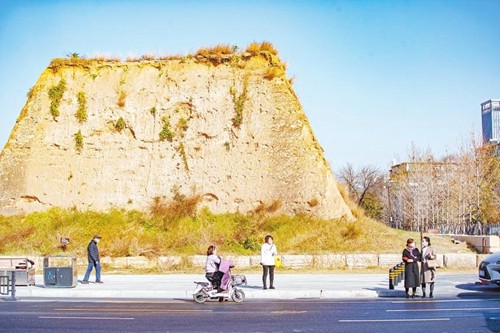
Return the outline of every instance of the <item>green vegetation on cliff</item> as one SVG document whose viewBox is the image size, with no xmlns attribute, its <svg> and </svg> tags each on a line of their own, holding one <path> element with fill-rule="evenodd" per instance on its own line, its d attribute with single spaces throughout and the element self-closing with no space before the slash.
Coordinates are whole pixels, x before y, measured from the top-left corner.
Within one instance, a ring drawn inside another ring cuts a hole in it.
<svg viewBox="0 0 500 333">
<path fill-rule="evenodd" d="M 63 78 L 62 80 L 60 80 L 59 84 L 51 87 L 48 91 L 49 98 L 51 99 L 50 109 L 50 113 L 55 121 L 60 114 L 59 107 L 64 93 L 66 89 L 66 82 Z"/>
<path fill-rule="evenodd" d="M 86 96 L 84 91 L 80 91 L 77 95 L 78 107 L 77 111 L 75 115 L 75 116 L 79 122 L 79 123 L 83 123 L 88 120 L 87 119 L 87 101 Z"/>
</svg>

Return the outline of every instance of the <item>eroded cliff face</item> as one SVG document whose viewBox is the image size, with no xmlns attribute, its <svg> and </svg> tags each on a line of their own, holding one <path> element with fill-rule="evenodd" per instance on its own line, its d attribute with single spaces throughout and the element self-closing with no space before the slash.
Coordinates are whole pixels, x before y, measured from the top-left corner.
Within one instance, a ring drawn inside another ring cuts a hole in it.
<svg viewBox="0 0 500 333">
<path fill-rule="evenodd" d="M 148 210 L 155 197 L 172 198 L 173 192 L 201 196 L 201 206 L 206 206 L 213 212 L 250 212 L 260 206 L 280 202 L 280 211 L 287 214 L 306 213 L 327 219 L 341 217 L 352 218 L 351 212 L 340 195 L 334 177 L 290 84 L 286 78 L 282 64 L 274 54 L 263 52 L 255 55 L 244 54 L 227 56 L 214 65 L 213 59 L 198 57 L 132 62 L 55 60 L 42 74 L 34 87 L 11 135 L 0 156 L 0 214 L 6 215 L 45 210 L 53 206 L 101 211 L 116 208 Z"/>
</svg>

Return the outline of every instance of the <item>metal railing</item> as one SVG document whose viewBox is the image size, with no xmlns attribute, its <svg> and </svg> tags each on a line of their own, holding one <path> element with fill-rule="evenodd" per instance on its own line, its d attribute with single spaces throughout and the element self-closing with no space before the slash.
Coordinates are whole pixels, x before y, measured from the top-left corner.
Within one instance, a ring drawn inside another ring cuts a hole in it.
<svg viewBox="0 0 500 333">
<path fill-rule="evenodd" d="M 436 233 L 442 234 L 461 235 L 473 235 L 477 236 L 500 235 L 500 223 L 486 223 L 484 224 L 476 222 L 468 222 L 466 223 L 432 223 L 426 224 L 423 228 L 425 232 L 430 232 L 431 230 Z M 419 231 L 422 229 L 416 225 L 405 225 L 402 223 L 393 223 L 391 226 L 399 229 L 411 231 Z"/>
<path fill-rule="evenodd" d="M 11 300 L 17 300 L 16 295 L 16 276 L 15 271 L 10 271 L 11 275 L 10 278 L 8 275 L 4 275 L 0 276 L 0 295 L 8 296 L 10 293 L 11 297 Z"/>
</svg>

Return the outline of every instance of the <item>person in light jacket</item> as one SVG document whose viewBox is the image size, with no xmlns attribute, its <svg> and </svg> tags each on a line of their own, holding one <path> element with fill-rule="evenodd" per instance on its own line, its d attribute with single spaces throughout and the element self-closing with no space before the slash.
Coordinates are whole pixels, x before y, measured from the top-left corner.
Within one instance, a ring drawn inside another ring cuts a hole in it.
<svg viewBox="0 0 500 333">
<path fill-rule="evenodd" d="M 436 259 L 437 255 L 434 249 L 431 245 L 430 237 L 423 237 L 422 244 L 422 268 L 423 274 L 422 289 L 423 293 L 422 297 L 425 298 L 426 296 L 426 285 L 428 282 L 430 290 L 429 297 L 433 299 L 434 286 L 436 275 L 436 268 L 434 267 L 430 268 L 428 265 L 427 260 Z"/>
<path fill-rule="evenodd" d="M 212 283 L 213 287 L 219 289 L 221 280 L 223 273 L 219 271 L 219 266 L 221 262 L 221 258 L 217 254 L 215 245 L 210 245 L 207 250 L 207 257 L 205 267 L 206 274 L 206 278 Z"/>
<path fill-rule="evenodd" d="M 275 289 L 274 284 L 274 278 L 275 258 L 278 254 L 277 247 L 273 242 L 273 238 L 270 234 L 265 237 L 265 242 L 261 248 L 261 258 L 260 262 L 263 268 L 263 274 L 262 278 L 263 284 L 263 290 L 267 289 L 267 277 L 269 273 L 269 289 Z"/>
<path fill-rule="evenodd" d="M 421 257 L 420 252 L 416 246 L 414 241 L 412 238 L 408 238 L 406 247 L 403 251 L 402 255 L 402 259 L 405 263 L 405 276 L 404 274 L 405 286 L 406 298 L 410 297 L 415 298 L 416 296 L 416 288 L 420 285 L 419 274 L 419 268 L 418 263 Z M 412 288 L 412 295 L 409 294 L 409 289 Z"/>
</svg>

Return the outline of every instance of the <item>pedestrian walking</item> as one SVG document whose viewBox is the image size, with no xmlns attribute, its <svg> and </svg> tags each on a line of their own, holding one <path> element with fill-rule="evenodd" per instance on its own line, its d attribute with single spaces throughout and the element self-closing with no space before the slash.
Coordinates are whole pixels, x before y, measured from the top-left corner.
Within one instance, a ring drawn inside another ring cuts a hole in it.
<svg viewBox="0 0 500 333">
<path fill-rule="evenodd" d="M 88 284 L 91 272 L 93 268 L 95 268 L 96 274 L 96 278 L 95 283 L 102 284 L 101 277 L 101 272 L 100 259 L 99 250 L 97 245 L 101 238 L 99 235 L 94 235 L 94 236 L 88 245 L 87 249 L 88 259 L 88 266 L 84 278 L 82 282 L 84 284 Z"/>
<path fill-rule="evenodd" d="M 404 277 L 405 283 L 405 288 L 406 298 L 416 298 L 416 288 L 420 285 L 419 274 L 419 270 L 418 263 L 421 257 L 420 252 L 416 247 L 415 242 L 411 237 L 407 241 L 406 247 L 403 251 L 402 255 L 402 259 L 405 263 L 405 273 Z M 409 289 L 412 288 L 412 295 L 409 294 Z"/>
<path fill-rule="evenodd" d="M 263 290 L 267 289 L 267 277 L 269 274 L 269 289 L 275 289 L 274 284 L 274 277 L 275 261 L 278 254 L 277 247 L 273 242 L 273 238 L 270 234 L 265 237 L 265 242 L 261 248 L 261 259 L 260 263 L 263 268 L 263 274 L 262 278 L 263 284 Z"/>
<path fill-rule="evenodd" d="M 423 273 L 422 280 L 422 290 L 423 294 L 422 297 L 425 298 L 426 296 L 426 284 L 429 284 L 429 290 L 430 288 L 429 297 L 433 299 L 434 286 L 436 275 L 436 261 L 437 256 L 435 251 L 431 244 L 430 237 L 423 237 L 422 244 L 422 269 Z"/>
</svg>

